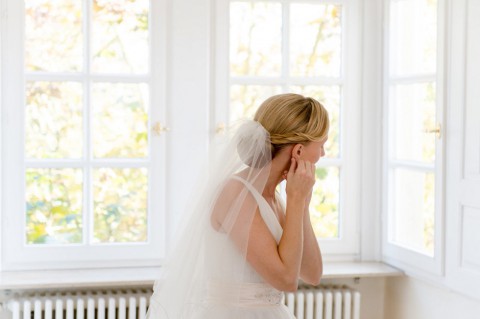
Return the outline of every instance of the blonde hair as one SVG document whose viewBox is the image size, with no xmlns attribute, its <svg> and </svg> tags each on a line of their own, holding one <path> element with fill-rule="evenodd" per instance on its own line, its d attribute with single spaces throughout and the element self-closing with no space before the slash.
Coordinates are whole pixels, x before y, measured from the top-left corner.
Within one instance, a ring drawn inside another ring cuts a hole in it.
<svg viewBox="0 0 480 319">
<path fill-rule="evenodd" d="M 273 96 L 269 98 L 262 103 L 254 116 L 254 120 L 259 122 L 270 134 L 272 157 L 282 148 L 290 144 L 303 144 L 314 141 L 319 141 L 323 139 L 328 135 L 329 125 L 329 120 L 328 113 L 323 105 L 315 99 L 297 94 L 288 93 Z"/>
</svg>

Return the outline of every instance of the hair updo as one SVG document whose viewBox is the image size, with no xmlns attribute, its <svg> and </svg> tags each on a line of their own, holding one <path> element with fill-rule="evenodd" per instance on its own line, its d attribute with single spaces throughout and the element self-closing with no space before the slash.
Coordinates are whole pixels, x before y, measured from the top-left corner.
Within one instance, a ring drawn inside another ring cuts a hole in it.
<svg viewBox="0 0 480 319">
<path fill-rule="evenodd" d="M 284 147 L 291 144 L 302 144 L 314 141 L 319 141 L 323 139 L 328 135 L 329 125 L 329 120 L 328 113 L 323 105 L 313 98 L 291 93 L 274 95 L 262 103 L 254 116 L 254 120 L 260 123 L 270 135 L 271 149 L 271 154 L 272 158 Z"/>
<path fill-rule="evenodd" d="M 257 168 L 261 168 L 270 163 L 272 158 L 269 134 L 259 122 L 255 121 L 247 121 L 241 126 L 237 132 L 237 142 L 236 140 L 238 154 L 243 163 L 251 167 Z"/>
</svg>

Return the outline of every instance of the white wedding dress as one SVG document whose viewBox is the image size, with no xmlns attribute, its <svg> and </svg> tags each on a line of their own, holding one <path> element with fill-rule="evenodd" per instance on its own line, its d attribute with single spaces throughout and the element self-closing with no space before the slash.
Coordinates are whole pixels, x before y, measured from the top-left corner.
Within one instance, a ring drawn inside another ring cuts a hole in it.
<svg viewBox="0 0 480 319">
<path fill-rule="evenodd" d="M 257 207 L 266 225 L 275 239 L 279 244 L 283 230 L 273 210 L 261 195 L 270 175 L 271 154 L 269 134 L 257 121 L 247 121 L 239 127 L 233 137 L 228 137 L 215 143 L 206 169 L 200 171 L 206 175 L 201 178 L 197 190 L 198 198 L 186 198 L 187 208 L 184 222 L 180 223 L 179 237 L 170 253 L 164 266 L 164 277 L 155 281 L 154 289 L 146 319 L 296 319 L 288 308 L 283 304 L 284 294 L 265 282 L 247 261 L 247 254 L 250 232 Z"/>
<path fill-rule="evenodd" d="M 238 271 L 243 271 L 243 276 L 244 282 L 231 283 L 222 278 L 215 278 L 213 273 L 212 275 L 213 280 L 208 283 L 206 296 L 203 302 L 204 306 L 203 311 L 197 314 L 199 319 L 291 319 L 295 318 L 291 312 L 283 303 L 284 293 L 274 288 L 263 280 L 263 278 L 247 263 Z M 235 176 L 234 179 L 242 182 L 252 194 L 258 205 L 261 216 L 278 244 L 284 231 L 283 230 L 273 210 L 264 198 L 255 188 L 242 178 Z M 216 231 L 212 231 L 209 235 L 212 237 L 210 242 L 220 243 L 226 246 L 223 251 L 231 251 L 229 265 L 232 259 L 238 258 L 238 264 L 241 265 L 244 257 L 239 254 L 231 241 L 219 238 L 226 235 Z M 219 269 L 213 265 L 205 267 L 208 269 Z"/>
</svg>

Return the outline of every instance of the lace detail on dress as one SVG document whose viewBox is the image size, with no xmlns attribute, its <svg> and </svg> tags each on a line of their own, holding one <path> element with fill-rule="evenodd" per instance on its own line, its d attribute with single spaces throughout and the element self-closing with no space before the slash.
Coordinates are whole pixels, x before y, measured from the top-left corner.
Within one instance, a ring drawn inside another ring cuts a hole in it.
<svg viewBox="0 0 480 319">
<path fill-rule="evenodd" d="M 254 296 L 256 299 L 261 300 L 266 303 L 273 304 L 280 304 L 282 300 L 283 296 L 283 293 L 273 288 L 264 288 L 264 292 L 257 292 Z"/>
<path fill-rule="evenodd" d="M 278 305 L 282 302 L 284 294 L 276 289 L 265 283 L 228 283 L 230 284 L 213 282 L 208 285 L 206 302 L 227 304 L 239 306 L 264 305 Z"/>
</svg>

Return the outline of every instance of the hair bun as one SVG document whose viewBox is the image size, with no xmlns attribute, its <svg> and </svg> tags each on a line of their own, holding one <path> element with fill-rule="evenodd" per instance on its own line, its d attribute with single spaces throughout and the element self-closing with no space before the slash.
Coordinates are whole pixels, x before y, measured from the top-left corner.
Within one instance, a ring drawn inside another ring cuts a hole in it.
<svg viewBox="0 0 480 319">
<path fill-rule="evenodd" d="M 250 167 L 261 168 L 271 162 L 272 147 L 270 142 L 270 138 L 269 134 L 261 124 L 256 121 L 248 121 L 240 127 L 237 133 L 237 152 L 241 160 Z"/>
</svg>

